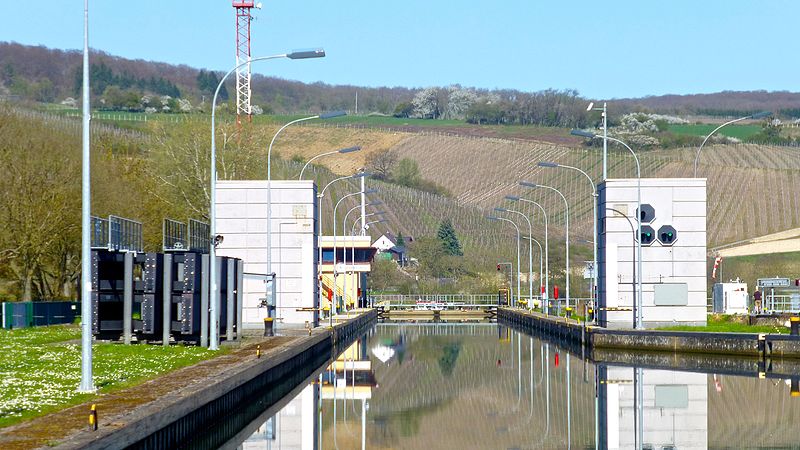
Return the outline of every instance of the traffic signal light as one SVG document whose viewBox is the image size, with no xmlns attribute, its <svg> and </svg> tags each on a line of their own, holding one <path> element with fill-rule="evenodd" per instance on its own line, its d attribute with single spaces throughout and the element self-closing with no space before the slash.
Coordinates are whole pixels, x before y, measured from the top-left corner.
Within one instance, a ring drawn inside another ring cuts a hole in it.
<svg viewBox="0 0 800 450">
<path fill-rule="evenodd" d="M 653 207 L 649 204 L 642 204 L 640 209 L 638 211 L 642 223 L 651 223 L 655 218 L 655 211 Z"/>
<path fill-rule="evenodd" d="M 497 271 L 500 271 L 501 269 L 501 265 L 499 264 L 497 264 Z"/>
<path fill-rule="evenodd" d="M 647 245 L 651 245 L 655 239 L 656 235 L 655 230 L 651 226 L 647 225 L 643 225 L 641 228 L 641 245 L 645 246 Z"/>
<path fill-rule="evenodd" d="M 677 233 L 673 226 L 665 225 L 659 228 L 658 235 L 658 239 L 662 245 L 671 246 L 675 241 L 677 237 Z"/>
</svg>

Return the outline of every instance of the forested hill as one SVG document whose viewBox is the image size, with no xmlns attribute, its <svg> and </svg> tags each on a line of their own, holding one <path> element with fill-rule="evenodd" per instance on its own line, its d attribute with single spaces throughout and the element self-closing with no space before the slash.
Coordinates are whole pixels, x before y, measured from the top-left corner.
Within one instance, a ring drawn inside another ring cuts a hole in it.
<svg viewBox="0 0 800 450">
<path fill-rule="evenodd" d="M 193 105 L 208 100 L 223 72 L 212 73 L 183 65 L 175 65 L 159 62 L 128 59 L 93 50 L 91 57 L 92 92 L 98 101 L 108 87 L 116 87 L 123 91 L 132 91 L 140 96 L 144 94 L 161 95 L 189 99 Z M 62 50 L 0 41 L 0 93 L 43 102 L 59 102 L 68 97 L 77 97 L 80 89 L 82 56 L 79 50 Z M 254 103 L 278 113 L 343 109 L 352 110 L 355 106 L 355 96 L 358 91 L 359 111 L 392 113 L 398 103 L 409 102 L 417 90 L 406 88 L 336 86 L 320 83 L 311 84 L 254 74 L 252 82 Z M 233 94 L 235 85 L 232 77 L 225 90 Z"/>
<path fill-rule="evenodd" d="M 614 100 L 615 107 L 621 107 L 626 110 L 649 111 L 665 114 L 676 114 L 681 115 L 690 114 L 720 116 L 741 116 L 756 111 L 771 111 L 787 117 L 800 117 L 800 93 L 796 92 L 780 91 L 769 92 L 763 91 L 726 91 L 709 94 L 671 95 L 653 96 L 641 98 Z"/>
<path fill-rule="evenodd" d="M 253 102 L 267 113 L 296 113 L 343 109 L 354 111 L 357 91 L 359 113 L 377 113 L 438 119 L 465 119 L 474 123 L 503 123 L 536 124 L 570 127 L 584 125 L 587 119 L 583 113 L 587 100 L 576 91 L 548 89 L 530 93 L 507 89 L 492 91 L 454 86 L 427 89 L 396 87 L 365 87 L 319 83 L 305 83 L 277 78 L 253 75 Z M 206 104 L 222 73 L 167 63 L 127 59 L 95 50 L 91 60 L 93 101 L 97 107 L 143 108 L 142 97 L 147 95 L 166 96 L 184 99 L 196 109 Z M 0 41 L 0 96 L 45 102 L 60 102 L 69 97 L 77 97 L 80 89 L 81 55 L 78 50 L 61 50 Z M 616 114 L 637 111 L 673 114 L 693 114 L 719 116 L 733 116 L 767 109 L 788 117 L 800 117 L 800 93 L 755 91 L 741 92 L 726 91 L 712 94 L 670 95 L 611 100 Z M 235 90 L 232 79 L 222 94 L 223 101 Z"/>
</svg>

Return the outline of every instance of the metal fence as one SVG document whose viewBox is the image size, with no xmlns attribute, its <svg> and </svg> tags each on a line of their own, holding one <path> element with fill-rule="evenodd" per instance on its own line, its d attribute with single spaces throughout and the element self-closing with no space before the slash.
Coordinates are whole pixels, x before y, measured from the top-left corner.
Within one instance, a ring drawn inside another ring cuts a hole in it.
<svg viewBox="0 0 800 450">
<path fill-rule="evenodd" d="M 777 314 L 784 313 L 795 313 L 800 312 L 800 294 L 792 294 L 788 295 L 765 295 L 763 301 L 762 313 L 773 313 Z"/>
<path fill-rule="evenodd" d="M 8 329 L 71 323 L 79 316 L 80 308 L 80 302 L 61 301 L 57 302 L 41 301 L 43 302 L 8 302 L 0 303 L 0 328 L 4 328 Z"/>
</svg>

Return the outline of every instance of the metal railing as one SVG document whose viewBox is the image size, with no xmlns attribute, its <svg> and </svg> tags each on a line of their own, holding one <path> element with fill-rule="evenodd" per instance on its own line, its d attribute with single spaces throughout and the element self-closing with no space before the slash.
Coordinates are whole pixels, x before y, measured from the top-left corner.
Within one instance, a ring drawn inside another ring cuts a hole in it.
<svg viewBox="0 0 800 450">
<path fill-rule="evenodd" d="M 800 312 L 800 294 L 793 294 L 789 295 L 764 295 L 762 311 L 764 313 L 795 313 Z"/>
<path fill-rule="evenodd" d="M 369 295 L 372 306 L 392 309 L 440 309 L 473 308 L 492 306 L 498 306 L 500 297 L 496 294 L 436 294 L 414 295 L 391 294 Z M 577 306 L 579 302 L 589 303 L 590 299 L 586 298 L 571 298 L 568 303 L 564 297 L 559 299 L 549 299 L 550 313 L 554 315 L 563 315 L 570 311 L 577 311 Z M 534 300 L 537 307 L 541 307 L 541 296 L 534 296 Z M 529 297 L 523 296 L 521 300 L 528 301 Z M 512 306 L 516 304 L 516 297 L 512 301 Z M 526 305 L 529 309 L 531 305 Z"/>
</svg>

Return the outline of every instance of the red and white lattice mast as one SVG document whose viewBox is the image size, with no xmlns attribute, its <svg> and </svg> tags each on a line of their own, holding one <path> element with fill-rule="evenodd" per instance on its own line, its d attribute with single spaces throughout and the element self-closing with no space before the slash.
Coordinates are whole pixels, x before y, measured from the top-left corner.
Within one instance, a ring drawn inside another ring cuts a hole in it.
<svg viewBox="0 0 800 450">
<path fill-rule="evenodd" d="M 246 116 L 249 122 L 251 119 L 251 68 L 249 62 L 251 58 L 251 41 L 250 24 L 252 20 L 251 10 L 254 8 L 261 8 L 261 3 L 256 4 L 254 0 L 233 0 L 232 5 L 236 11 L 236 66 L 237 64 L 236 77 L 237 117 L 237 123 L 241 123 L 243 116 Z"/>
</svg>

